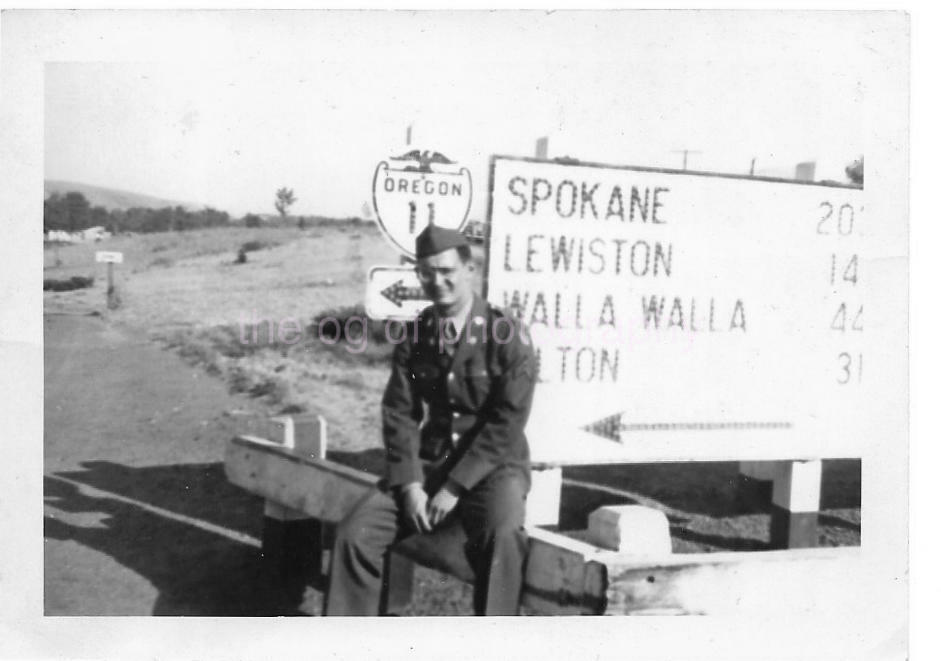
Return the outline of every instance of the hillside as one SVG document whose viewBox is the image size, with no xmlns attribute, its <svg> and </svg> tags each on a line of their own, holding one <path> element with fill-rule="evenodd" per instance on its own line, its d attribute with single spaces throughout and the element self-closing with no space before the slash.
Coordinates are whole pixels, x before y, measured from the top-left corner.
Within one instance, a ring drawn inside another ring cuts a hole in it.
<svg viewBox="0 0 941 661">
<path fill-rule="evenodd" d="M 188 210 L 195 211 L 201 209 L 202 205 L 166 199 L 120 190 L 90 185 L 76 182 L 57 180 L 44 180 L 44 199 L 55 193 L 63 195 L 68 192 L 78 192 L 83 194 L 92 206 L 102 206 L 109 210 L 137 207 L 157 209 L 167 207 L 181 206 Z"/>
</svg>

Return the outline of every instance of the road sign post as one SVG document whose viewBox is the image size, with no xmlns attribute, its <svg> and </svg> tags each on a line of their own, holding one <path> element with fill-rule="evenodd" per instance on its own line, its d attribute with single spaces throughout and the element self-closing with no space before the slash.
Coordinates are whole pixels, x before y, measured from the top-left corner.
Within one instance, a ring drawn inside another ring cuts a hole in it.
<svg viewBox="0 0 941 661">
<path fill-rule="evenodd" d="M 120 304 L 120 300 L 117 294 L 114 284 L 113 268 L 115 263 L 123 263 L 123 253 L 112 251 L 96 251 L 96 262 L 107 264 L 107 283 L 106 302 L 108 309 L 116 309 Z"/>
</svg>

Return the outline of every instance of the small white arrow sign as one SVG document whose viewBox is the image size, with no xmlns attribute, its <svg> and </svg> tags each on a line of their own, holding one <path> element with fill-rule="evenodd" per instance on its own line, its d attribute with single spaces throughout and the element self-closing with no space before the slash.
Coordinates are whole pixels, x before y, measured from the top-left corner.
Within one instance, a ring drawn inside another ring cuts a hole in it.
<svg viewBox="0 0 941 661">
<path fill-rule="evenodd" d="M 413 268 L 405 266 L 376 266 L 369 269 L 365 304 L 367 315 L 373 319 L 412 320 L 426 307 L 432 303 L 426 298 Z"/>
<path fill-rule="evenodd" d="M 96 259 L 96 262 L 103 263 L 123 263 L 123 252 L 103 251 L 96 251 L 95 255 Z"/>
</svg>

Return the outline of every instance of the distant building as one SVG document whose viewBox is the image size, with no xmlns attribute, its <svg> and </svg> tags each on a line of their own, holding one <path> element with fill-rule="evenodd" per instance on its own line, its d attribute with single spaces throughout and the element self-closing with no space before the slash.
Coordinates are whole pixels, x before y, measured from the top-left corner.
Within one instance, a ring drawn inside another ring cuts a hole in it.
<svg viewBox="0 0 941 661">
<path fill-rule="evenodd" d="M 62 230 L 51 230 L 44 233 L 44 241 L 50 242 L 73 243 L 96 242 L 110 237 L 112 235 L 102 226 L 97 226 L 74 232 L 69 232 Z"/>
<path fill-rule="evenodd" d="M 71 233 L 61 230 L 51 230 L 45 233 L 44 240 L 50 242 L 75 243 L 78 241 L 77 237 Z"/>
<path fill-rule="evenodd" d="M 96 226 L 88 228 L 78 233 L 82 236 L 81 240 L 85 242 L 99 241 L 109 237 L 110 235 L 103 226 Z"/>
</svg>

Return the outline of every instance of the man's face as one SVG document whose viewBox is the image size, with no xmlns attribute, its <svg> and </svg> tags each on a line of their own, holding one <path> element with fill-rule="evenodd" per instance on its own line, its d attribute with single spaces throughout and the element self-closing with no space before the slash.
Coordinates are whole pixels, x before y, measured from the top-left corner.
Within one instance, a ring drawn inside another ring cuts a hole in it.
<svg viewBox="0 0 941 661">
<path fill-rule="evenodd" d="M 435 304 L 441 306 L 463 305 L 473 294 L 473 266 L 471 260 L 466 263 L 462 262 L 456 249 L 452 248 L 440 253 L 417 260 L 416 270 L 426 296 Z"/>
</svg>

